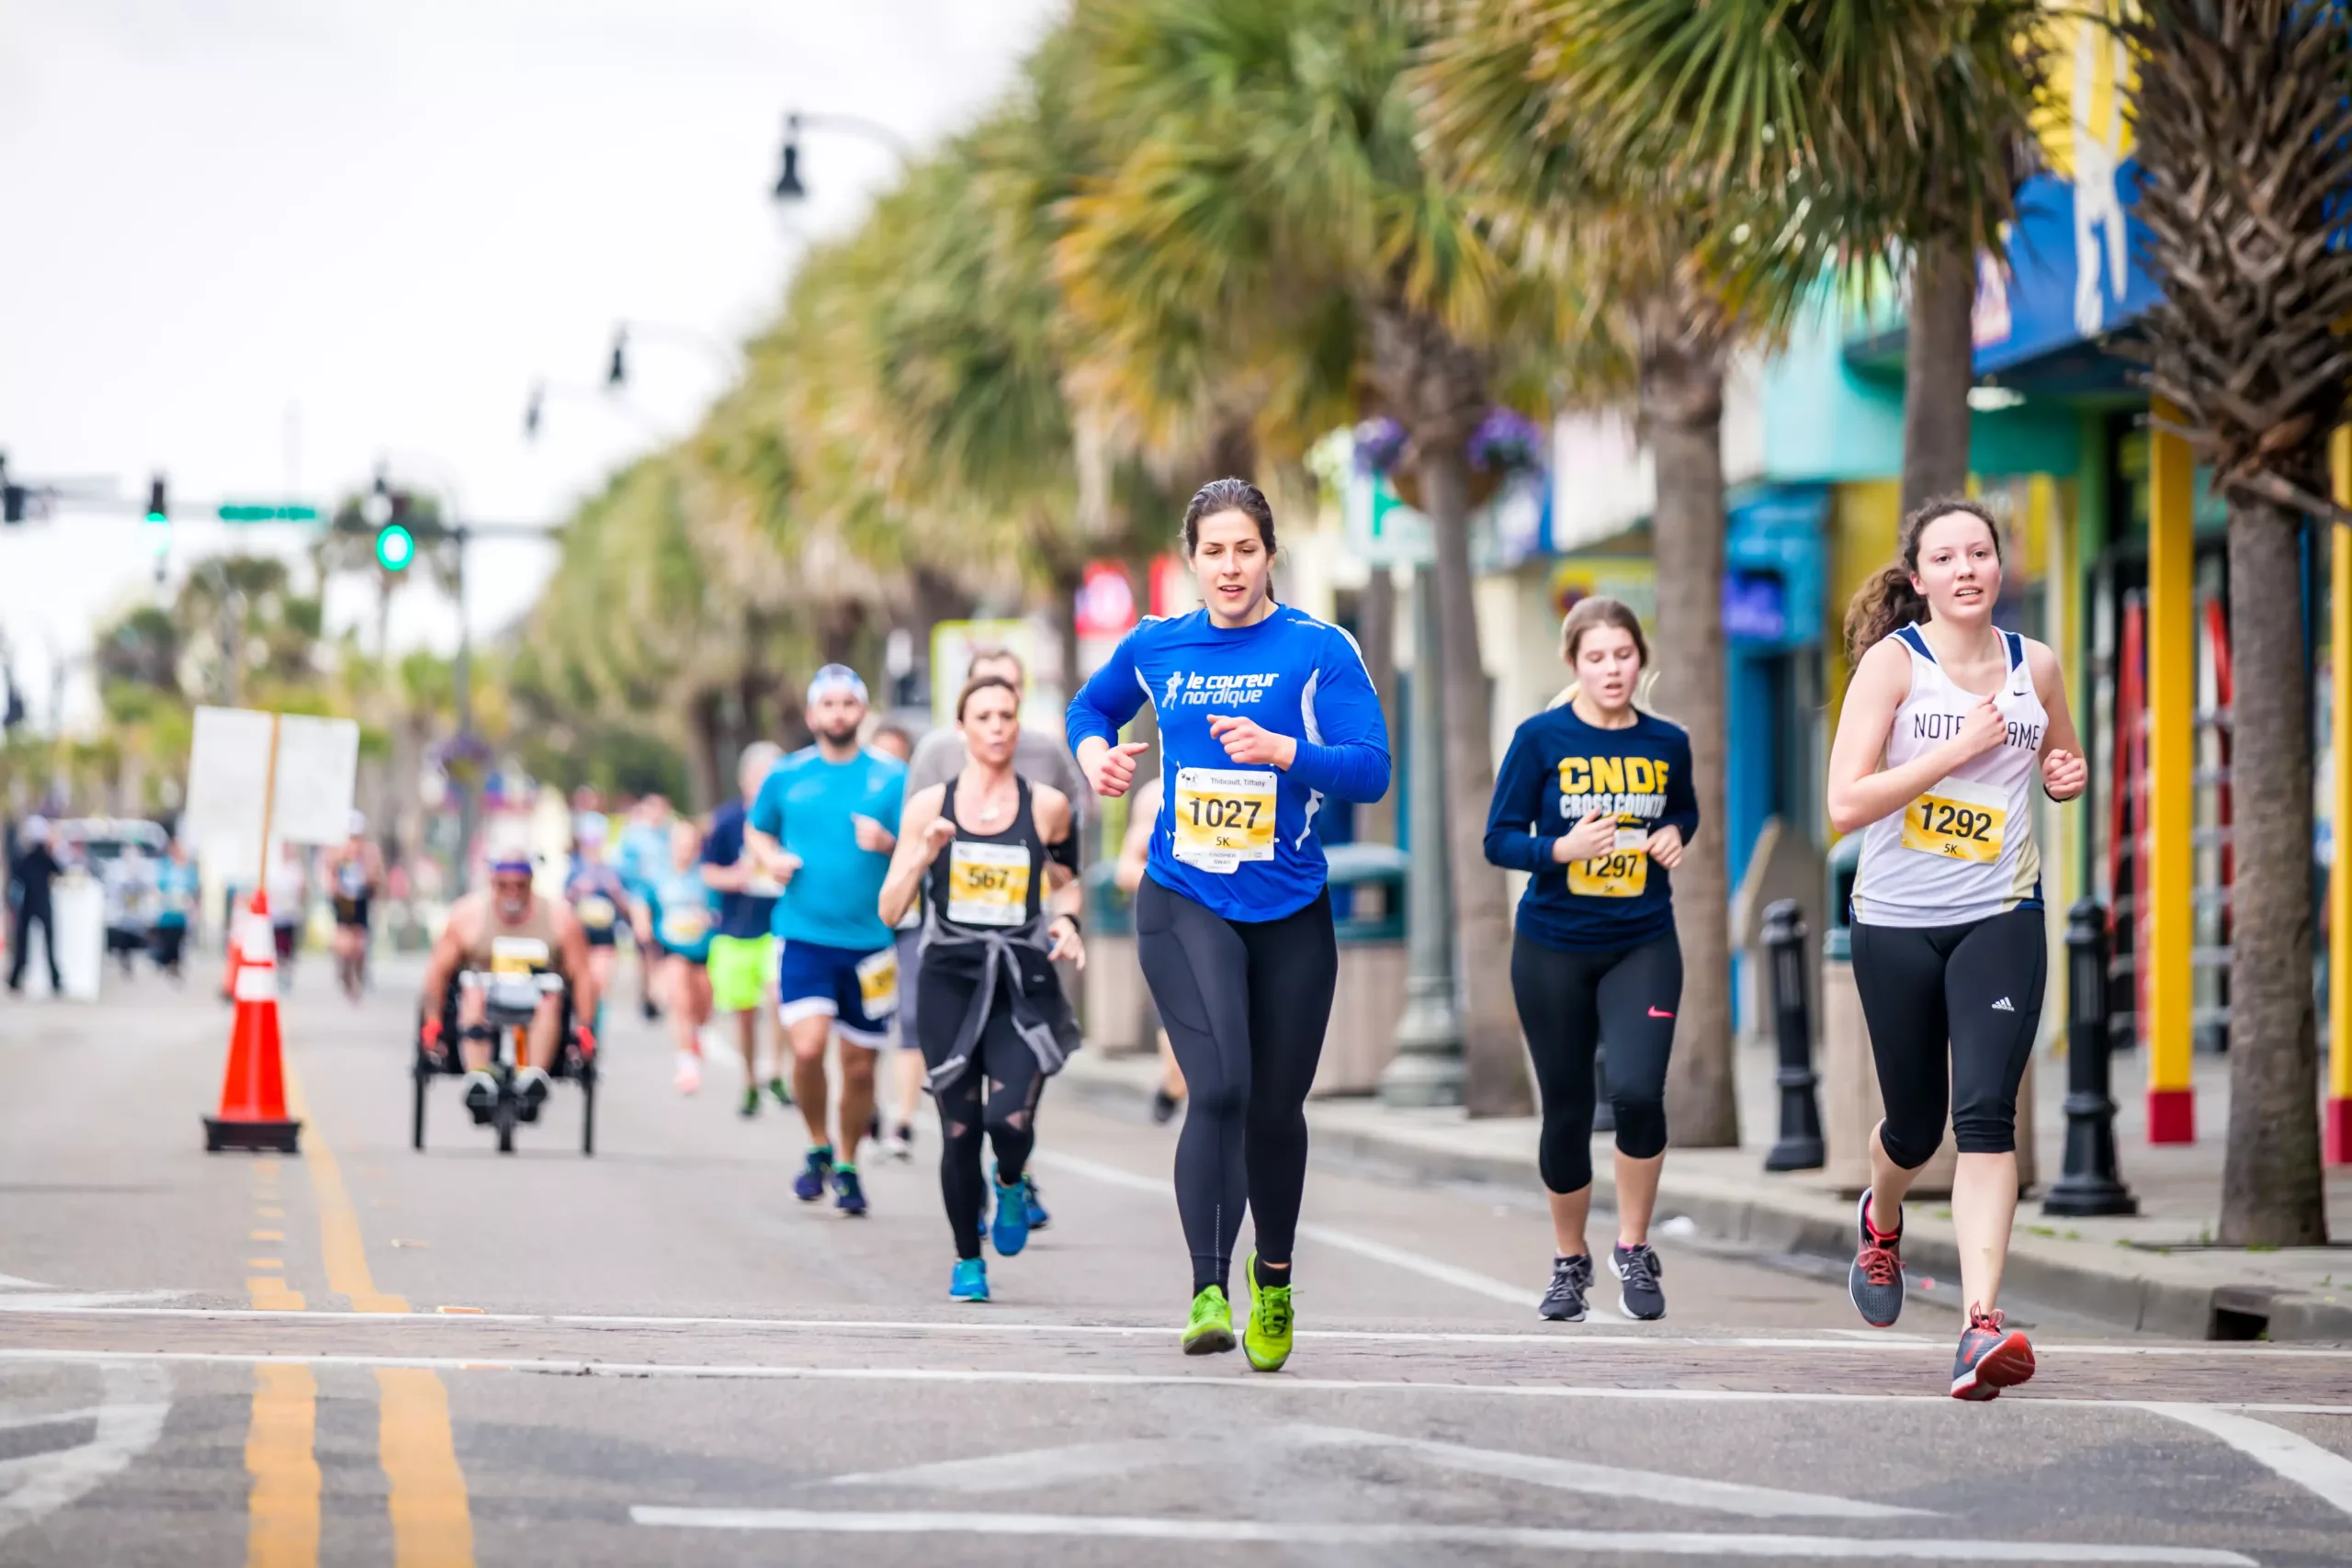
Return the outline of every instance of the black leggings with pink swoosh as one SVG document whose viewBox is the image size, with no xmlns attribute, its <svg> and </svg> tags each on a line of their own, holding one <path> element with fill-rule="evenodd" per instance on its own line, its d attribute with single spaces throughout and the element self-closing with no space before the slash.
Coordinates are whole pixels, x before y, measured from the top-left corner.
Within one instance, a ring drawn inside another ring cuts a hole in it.
<svg viewBox="0 0 2352 1568">
<path fill-rule="evenodd" d="M 1511 976 L 1517 1007 L 1536 1074 L 1543 1104 L 1538 1163 L 1547 1190 L 1556 1193 L 1574 1193 L 1591 1184 L 1596 1051 L 1606 1043 L 1605 1072 L 1616 1124 L 1616 1147 L 1630 1158 L 1651 1158 L 1666 1149 L 1665 1085 L 1682 982 L 1682 964 L 1677 937 L 1670 931 L 1638 947 L 1611 952 L 1570 952 L 1549 947 L 1520 933 L 1513 943 Z"/>
</svg>

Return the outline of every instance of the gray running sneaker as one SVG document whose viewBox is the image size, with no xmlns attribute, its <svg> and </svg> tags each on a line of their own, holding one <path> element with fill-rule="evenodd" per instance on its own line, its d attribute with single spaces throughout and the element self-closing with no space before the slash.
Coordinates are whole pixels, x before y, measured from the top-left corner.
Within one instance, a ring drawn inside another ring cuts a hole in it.
<svg viewBox="0 0 2352 1568">
<path fill-rule="evenodd" d="M 1864 1321 L 1874 1327 L 1892 1327 L 1899 1318 L 1905 1297 L 1904 1271 L 1899 1250 L 1901 1236 L 1900 1221 L 1894 1233 L 1882 1233 L 1871 1224 L 1869 1191 L 1865 1190 L 1857 1205 L 1858 1249 L 1849 1277 L 1849 1296 Z"/>
<path fill-rule="evenodd" d="M 1662 1317 L 1667 1308 L 1659 1281 L 1663 1265 L 1646 1243 L 1631 1247 L 1618 1246 L 1612 1247 L 1611 1272 L 1621 1282 L 1620 1310 L 1626 1318 L 1640 1321 L 1652 1321 Z"/>
<path fill-rule="evenodd" d="M 1587 1254 L 1555 1258 L 1550 1282 L 1539 1306 L 1540 1316 L 1551 1321 L 1571 1323 L 1582 1322 L 1587 1315 L 1586 1296 L 1593 1281 L 1592 1261 Z"/>
</svg>

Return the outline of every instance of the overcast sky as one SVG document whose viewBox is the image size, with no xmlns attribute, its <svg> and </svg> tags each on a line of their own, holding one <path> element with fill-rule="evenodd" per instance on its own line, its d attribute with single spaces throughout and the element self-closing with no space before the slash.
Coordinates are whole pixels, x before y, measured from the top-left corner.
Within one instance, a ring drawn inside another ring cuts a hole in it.
<svg viewBox="0 0 2352 1568">
<path fill-rule="evenodd" d="M 661 434 L 684 433 L 725 380 L 723 355 L 661 325 L 737 342 L 771 312 L 804 236 L 848 227 L 896 167 L 892 153 L 849 134 L 808 132 L 803 171 L 813 198 L 785 216 L 770 199 L 786 109 L 863 114 L 924 145 L 960 127 L 999 93 L 1060 6 L 1048 0 L 0 0 L 0 443 L 17 481 L 106 475 L 141 502 L 151 472 L 167 473 L 175 507 L 224 499 L 332 496 L 367 482 L 380 457 L 418 484 L 457 486 L 470 515 L 501 521 L 548 522 Z M 47 712 L 51 651 L 83 649 L 94 619 L 152 589 L 135 520 L 69 513 L 0 534 L 0 625 L 37 715 Z M 529 604 L 549 552 L 528 543 L 476 547 L 470 604 L 478 636 Z M 649 322 L 632 348 L 633 389 L 617 407 L 598 389 L 615 322 Z M 394 637 L 447 643 L 455 624 L 412 594 Z M 173 564 L 223 547 L 230 530 L 184 523 L 174 527 Z M 544 377 L 554 389 L 536 444 L 522 429 L 530 386 Z"/>
</svg>

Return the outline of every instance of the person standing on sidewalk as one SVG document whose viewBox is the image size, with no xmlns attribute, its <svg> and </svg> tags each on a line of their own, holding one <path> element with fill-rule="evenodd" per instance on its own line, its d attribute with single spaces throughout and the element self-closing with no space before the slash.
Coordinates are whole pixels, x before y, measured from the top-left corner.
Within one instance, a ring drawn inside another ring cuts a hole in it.
<svg viewBox="0 0 2352 1568">
<path fill-rule="evenodd" d="M 50 844 L 51 823 L 37 814 L 25 819 L 19 837 L 19 845 L 9 863 L 9 884 L 14 892 L 10 937 L 11 959 L 6 987 L 13 994 L 20 994 L 33 925 L 40 925 L 52 996 L 63 995 L 57 956 L 51 886 L 62 869 Z"/>
<path fill-rule="evenodd" d="M 752 803 L 784 754 L 782 747 L 763 740 L 746 747 L 738 761 L 738 796 L 718 808 L 701 851 L 702 879 L 718 894 L 718 915 L 707 963 L 713 1012 L 733 1016 L 746 1078 L 740 1115 L 755 1117 L 762 1104 L 757 1050 L 761 1018 L 770 992 L 775 963 L 775 941 L 771 929 L 775 901 L 784 889 L 746 851 L 745 829 Z M 778 1043 L 766 1088 L 781 1108 L 791 1104 L 779 1063 L 784 1050 Z"/>
<path fill-rule="evenodd" d="M 1189 1086 L 1190 1109 L 1178 1143 L 1174 1179 L 1195 1292 L 1182 1343 L 1187 1355 L 1231 1350 L 1236 1344 L 1227 1283 L 1241 1213 L 1250 1211 L 1258 1242 L 1245 1267 L 1250 1307 L 1241 1342 L 1252 1368 L 1272 1372 L 1287 1361 L 1294 1336 L 1292 1254 L 1308 1154 L 1304 1104 L 1318 1066 L 1337 978 L 1337 952 L 1326 861 L 1314 825 L 1323 800 L 1376 801 L 1388 788 L 1391 759 L 1381 707 L 1360 652 L 1345 632 L 1272 598 L 1275 525 L 1264 494 L 1246 480 L 1227 478 L 1202 487 L 1184 513 L 1181 547 L 1197 580 L 1204 607 L 1183 616 L 1148 619 L 1129 635 L 1069 705 L 1068 736 L 1095 793 L 1115 799 L 1130 788 L 1142 742 L 1118 743 L 1117 734 L 1148 699 L 1156 705 L 1163 750 L 1162 804 L 1135 912 L 1139 960 Z"/>
<path fill-rule="evenodd" d="M 2004 573 L 1994 514 L 1972 500 L 1931 500 L 1903 521 L 1897 561 L 1868 581 L 1849 608 L 1844 629 L 1855 675 L 1848 689 L 1829 762 L 1826 805 L 1837 830 L 1865 835 L 1852 900 L 1853 969 L 1886 1114 L 1871 1137 L 1871 1185 L 1857 1203 L 1858 1247 L 1849 1292 L 1867 1324 L 1891 1327 L 1904 1304 L 1901 1202 L 1917 1172 L 1939 1149 L 1949 1107 L 1959 1153 L 1951 1201 L 1967 1316 L 1950 1390 L 1956 1399 L 1986 1400 L 2034 1375 L 2034 1356 L 2023 1332 L 2005 1329 L 1997 1301 L 2018 1190 L 2015 1125 L 2017 1095 L 2035 1042 L 2045 987 L 2045 924 L 2031 795 L 2035 774 L 2052 801 L 2077 797 L 2088 777 L 2053 652 L 1993 623 Z"/>
<path fill-rule="evenodd" d="M 811 679 L 805 704 L 815 743 L 784 761 L 768 777 L 751 808 L 747 834 L 752 855 L 784 886 L 773 924 L 782 945 L 777 963 L 778 1017 L 793 1050 L 793 1091 L 812 1140 L 794 1193 L 806 1203 L 820 1201 L 830 1178 L 841 1213 L 858 1217 L 868 1211 L 855 1159 L 874 1110 L 876 1054 L 886 1043 L 899 999 L 898 961 L 892 933 L 876 910 L 895 837 L 906 776 L 902 763 L 860 746 L 858 736 L 869 707 L 865 682 L 846 666 L 828 664 Z M 840 1043 L 839 1154 L 828 1129 L 827 1048 L 835 1037 Z"/>
<path fill-rule="evenodd" d="M 985 1303 L 990 1292 L 980 1242 L 983 1141 L 995 1151 L 993 1243 L 1001 1258 L 1023 1251 L 1031 1230 L 1023 1169 L 1035 1144 L 1035 1116 L 1045 1082 L 1080 1044 L 1079 1030 L 1053 963 L 1065 958 L 1084 964 L 1075 875 L 1057 851 L 1076 831 L 1069 798 L 1016 770 L 1020 693 L 1004 674 L 982 674 L 969 679 L 956 698 L 957 728 L 968 744 L 966 763 L 955 777 L 909 795 L 877 913 L 895 923 L 924 888 L 919 1040 L 942 1126 L 941 1189 L 957 1253 L 949 1285 L 952 1299 Z"/>
<path fill-rule="evenodd" d="M 1569 700 L 1521 724 L 1499 769 L 1484 841 L 1488 861 L 1532 874 L 1518 910 L 1510 970 L 1515 998 L 1542 1095 L 1540 1169 L 1548 1192 L 1557 1250 L 1539 1314 L 1550 1321 L 1582 1322 L 1594 1275 L 1585 1233 L 1591 1196 L 1596 1050 L 1604 1043 L 1609 1096 L 1615 1113 L 1617 1238 L 1611 1259 L 1623 1316 L 1646 1322 L 1665 1315 L 1660 1264 L 1646 1240 L 1668 1140 L 1664 1090 L 1682 982 L 1682 961 L 1674 924 L 1670 876 L 1698 825 L 1689 738 L 1682 727 L 1634 706 L 1650 654 L 1637 616 L 1619 600 L 1596 596 L 1579 601 L 1562 624 L 1561 651 L 1576 680 Z"/>
</svg>

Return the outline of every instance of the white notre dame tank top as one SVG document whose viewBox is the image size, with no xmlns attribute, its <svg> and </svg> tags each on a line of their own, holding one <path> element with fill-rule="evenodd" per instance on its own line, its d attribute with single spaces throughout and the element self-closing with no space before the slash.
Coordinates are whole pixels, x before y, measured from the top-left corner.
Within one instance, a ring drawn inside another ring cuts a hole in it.
<svg viewBox="0 0 2352 1568">
<path fill-rule="evenodd" d="M 2004 743 L 1969 761 L 1906 805 L 1902 811 L 1868 825 L 1852 898 L 1853 919 L 1862 925 L 1922 928 L 1965 924 L 2041 901 L 2041 863 L 2032 823 L 2032 791 L 2048 716 L 2036 693 L 2021 636 L 2002 632 L 2008 672 L 1995 702 L 2008 728 Z M 1954 736 L 1981 696 L 1959 687 L 1938 662 L 1916 623 L 1891 634 L 1910 654 L 1911 681 L 1885 745 L 1884 765 L 1898 768 Z"/>
</svg>

